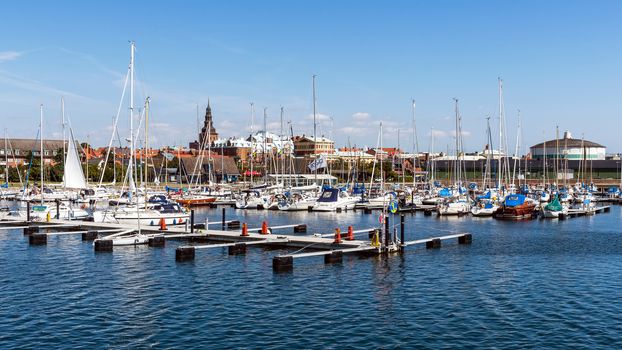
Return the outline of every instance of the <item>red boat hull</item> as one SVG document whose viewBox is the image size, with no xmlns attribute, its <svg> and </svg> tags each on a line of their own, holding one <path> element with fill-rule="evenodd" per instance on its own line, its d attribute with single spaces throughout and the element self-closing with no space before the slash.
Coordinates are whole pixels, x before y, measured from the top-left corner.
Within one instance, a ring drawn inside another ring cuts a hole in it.
<svg viewBox="0 0 622 350">
<path fill-rule="evenodd" d="M 501 206 L 493 215 L 494 218 L 504 220 L 528 220 L 536 218 L 537 213 L 535 210 L 536 205 L 531 203 L 525 203 L 517 206 L 509 207 Z"/>
</svg>

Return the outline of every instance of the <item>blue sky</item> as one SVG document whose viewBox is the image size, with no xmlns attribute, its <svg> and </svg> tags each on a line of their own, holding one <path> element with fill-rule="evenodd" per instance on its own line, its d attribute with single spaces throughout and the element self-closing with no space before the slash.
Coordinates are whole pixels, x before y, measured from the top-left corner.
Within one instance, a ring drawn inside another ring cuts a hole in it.
<svg viewBox="0 0 622 350">
<path fill-rule="evenodd" d="M 60 129 L 60 97 L 65 96 L 67 113 L 77 137 L 97 145 L 107 144 L 129 60 L 129 39 L 137 42 L 137 106 L 149 95 L 151 99 L 151 137 L 154 144 L 185 144 L 196 138 L 196 105 L 201 107 L 201 118 L 209 97 L 213 109 L 216 128 L 224 136 L 247 134 L 250 126 L 250 101 L 255 103 L 257 124 L 262 122 L 262 109 L 267 106 L 269 130 L 278 131 L 280 106 L 285 107 L 285 121 L 291 120 L 295 134 L 312 133 L 311 75 L 316 74 L 320 133 L 335 139 L 341 145 L 376 146 L 379 121 L 385 122 L 384 145 L 396 145 L 399 128 L 402 147 L 412 148 L 411 98 L 415 99 L 420 150 L 427 150 L 433 128 L 437 151 L 453 146 L 453 97 L 459 98 L 463 119 L 464 143 L 467 150 L 481 149 L 485 142 L 485 118 L 489 114 L 494 125 L 498 116 L 497 77 L 503 77 L 509 145 L 514 149 L 517 109 L 521 109 L 524 147 L 555 137 L 555 126 L 608 146 L 608 152 L 622 152 L 620 137 L 622 54 L 621 1 L 282 1 L 164 2 L 15 1 L 3 4 L 3 19 L 0 23 L 0 120 L 12 137 L 35 137 L 37 130 L 40 104 L 44 104 L 46 137 L 58 137 Z M 121 129 L 122 135 L 127 134 L 128 118 L 124 108 Z"/>
</svg>

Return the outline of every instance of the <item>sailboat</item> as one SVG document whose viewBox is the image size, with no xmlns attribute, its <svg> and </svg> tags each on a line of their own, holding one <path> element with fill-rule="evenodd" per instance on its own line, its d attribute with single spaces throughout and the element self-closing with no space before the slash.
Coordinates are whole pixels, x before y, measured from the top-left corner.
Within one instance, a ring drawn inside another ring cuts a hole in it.
<svg viewBox="0 0 622 350">
<path fill-rule="evenodd" d="M 70 136 L 68 146 L 68 150 L 65 161 L 64 168 L 64 188 L 67 190 L 77 190 L 86 188 L 86 183 L 76 148 L 76 143 L 73 132 L 70 127 Z M 68 220 L 86 219 L 90 216 L 89 212 L 81 208 L 76 208 L 61 202 L 57 205 L 49 204 L 42 204 L 38 206 L 33 206 L 31 217 L 35 216 L 44 219 L 48 214 L 53 218 Z"/>
<path fill-rule="evenodd" d="M 7 134 L 7 130 L 5 127 L 4 144 L 4 150 L 5 160 L 4 175 L 5 183 L 0 185 L 0 199 L 15 199 L 19 195 L 19 191 L 14 189 L 13 190 L 9 189 L 9 160 L 8 155 L 10 151 L 8 138 Z M 19 171 L 17 171 L 20 181 L 21 185 L 21 176 Z"/>
<path fill-rule="evenodd" d="M 137 225 L 138 229 L 138 234 L 130 238 L 114 237 L 113 245 L 140 244 L 144 244 L 148 241 L 148 236 L 141 234 L 141 226 L 157 226 L 162 219 L 168 225 L 183 224 L 188 220 L 190 215 L 185 209 L 174 203 L 152 203 L 151 205 L 144 199 L 147 193 L 146 187 L 142 189 L 143 194 L 141 203 L 137 200 L 133 201 L 133 198 L 141 198 L 134 178 L 136 175 L 136 162 L 135 141 L 138 135 L 134 135 L 133 121 L 134 117 L 134 59 L 135 43 L 131 41 L 131 55 L 129 68 L 130 94 L 130 136 L 129 140 L 130 144 L 130 160 L 128 166 L 126 177 L 129 189 L 127 193 L 128 205 L 124 206 L 117 206 L 103 210 L 97 210 L 93 212 L 93 220 L 96 222 L 110 222 L 121 223 L 131 225 Z M 144 112 L 146 121 L 148 117 L 150 97 L 146 98 Z M 147 127 L 147 121 L 144 126 Z"/>
<path fill-rule="evenodd" d="M 448 197 L 442 202 L 437 205 L 437 213 L 439 216 L 450 215 L 462 215 L 470 212 L 470 202 L 466 195 L 466 190 L 462 184 L 462 169 L 463 165 L 461 159 L 462 150 L 461 119 L 458 104 L 458 99 L 454 99 L 455 103 L 456 135 L 456 150 L 455 171 L 454 170 L 455 178 L 456 195 Z"/>
<path fill-rule="evenodd" d="M 484 176 L 482 186 L 486 194 L 476 197 L 475 204 L 471 209 L 471 215 L 479 217 L 491 217 L 498 208 L 496 191 L 491 188 L 492 183 L 491 174 L 491 162 L 493 146 L 492 145 L 492 137 L 490 125 L 490 117 L 487 118 L 487 136 L 486 163 Z"/>
<path fill-rule="evenodd" d="M 568 206 L 564 205 L 559 201 L 558 196 L 555 196 L 551 202 L 543 206 L 542 211 L 542 216 L 545 218 L 559 218 L 560 214 L 567 215 L 568 213 Z"/>
</svg>

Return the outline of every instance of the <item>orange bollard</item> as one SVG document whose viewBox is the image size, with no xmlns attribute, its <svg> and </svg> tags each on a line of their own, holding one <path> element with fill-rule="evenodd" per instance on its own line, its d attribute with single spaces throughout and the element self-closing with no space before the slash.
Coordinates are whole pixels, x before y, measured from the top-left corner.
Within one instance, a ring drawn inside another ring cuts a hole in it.
<svg viewBox="0 0 622 350">
<path fill-rule="evenodd" d="M 243 223 L 242 226 L 242 231 L 241 236 L 249 236 L 248 232 L 248 228 L 246 223 Z"/>
<path fill-rule="evenodd" d="M 335 231 L 335 238 L 333 243 L 336 244 L 340 244 L 342 242 L 341 239 L 341 233 L 339 228 L 336 228 Z"/>
<path fill-rule="evenodd" d="M 351 240 L 350 241 L 355 239 L 354 236 L 353 228 L 352 226 L 348 226 L 347 240 Z"/>
<path fill-rule="evenodd" d="M 266 221 L 263 221 L 262 224 L 261 230 L 261 234 L 265 234 L 263 235 L 269 234 L 268 229 L 268 225 Z"/>
<path fill-rule="evenodd" d="M 160 218 L 159 225 L 160 226 L 160 230 L 167 230 L 167 228 L 166 223 L 164 218 Z"/>
</svg>

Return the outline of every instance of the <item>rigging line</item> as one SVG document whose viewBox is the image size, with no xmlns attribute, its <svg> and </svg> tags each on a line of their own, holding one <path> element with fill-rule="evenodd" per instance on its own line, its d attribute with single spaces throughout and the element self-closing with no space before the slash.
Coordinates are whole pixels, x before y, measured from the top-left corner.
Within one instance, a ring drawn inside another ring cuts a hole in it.
<svg viewBox="0 0 622 350">
<path fill-rule="evenodd" d="M 118 133 L 118 127 L 117 127 L 126 91 L 130 74 L 130 69 L 128 65 L 128 70 L 126 74 L 124 85 L 121 97 L 119 103 L 116 116 L 113 124 L 113 128 L 107 150 L 104 165 L 104 169 L 102 172 L 98 186 L 101 187 L 105 171 L 105 166 L 107 166 L 112 145 L 114 140 L 115 130 L 118 138 L 119 138 L 119 143 L 121 147 L 121 140 Z"/>
</svg>

